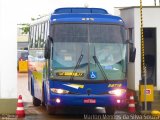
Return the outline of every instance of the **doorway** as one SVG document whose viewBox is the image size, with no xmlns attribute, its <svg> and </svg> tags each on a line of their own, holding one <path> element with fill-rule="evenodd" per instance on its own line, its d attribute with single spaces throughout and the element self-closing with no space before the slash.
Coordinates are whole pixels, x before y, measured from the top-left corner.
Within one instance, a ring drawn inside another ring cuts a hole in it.
<svg viewBox="0 0 160 120">
<path fill-rule="evenodd" d="M 145 51 L 144 49 L 145 53 L 145 61 L 147 73 L 147 79 L 152 82 L 155 87 L 157 85 L 156 72 L 156 65 L 157 67 L 156 60 L 157 55 L 156 48 L 156 28 L 145 28 L 143 29 L 144 31 L 144 45 Z"/>
</svg>

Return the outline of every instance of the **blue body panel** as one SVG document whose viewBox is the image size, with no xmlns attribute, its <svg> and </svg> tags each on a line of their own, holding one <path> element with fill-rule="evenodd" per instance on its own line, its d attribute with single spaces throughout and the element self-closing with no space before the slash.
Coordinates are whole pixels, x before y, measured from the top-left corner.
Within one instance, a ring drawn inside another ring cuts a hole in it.
<svg viewBox="0 0 160 120">
<path fill-rule="evenodd" d="M 114 88 L 118 88 L 120 87 L 108 87 L 109 84 L 122 84 L 122 86 L 119 88 L 122 88 L 126 89 L 127 83 L 126 85 L 126 80 L 125 80 L 122 82 L 119 81 L 115 82 L 117 81 L 112 82 L 111 80 L 111 82 L 101 83 L 79 83 L 67 82 L 55 81 L 51 80 L 49 81 L 50 83 L 50 88 L 61 88 L 77 94 L 87 94 L 87 89 L 91 89 L 91 94 L 103 94 L 109 90 L 116 89 Z M 76 88 L 68 86 L 66 86 L 71 84 L 81 85 L 85 85 L 84 86 L 83 88 L 78 87 L 80 88 Z"/>
<path fill-rule="evenodd" d="M 85 95 L 60 95 L 56 94 L 58 95 L 51 95 L 51 100 L 53 100 L 49 102 L 49 105 L 58 106 L 97 106 L 101 107 L 108 106 L 116 106 L 116 98 L 115 96 L 107 95 L 109 96 L 103 95 L 98 95 L 100 96 L 94 95 L 89 95 L 91 96 Z M 93 104 L 92 102 L 92 104 L 88 103 L 88 104 L 83 102 L 84 99 L 95 99 L 96 101 L 97 102 Z M 55 102 L 53 102 L 55 98 L 60 98 L 61 100 L 61 102 L 62 103 L 58 104 Z M 123 104 L 125 104 L 124 102 Z"/>
<path fill-rule="evenodd" d="M 62 8 L 54 11 L 58 11 L 53 13 L 50 18 L 50 23 L 59 23 L 70 22 L 74 23 L 72 22 L 87 23 L 85 22 L 90 23 L 98 23 L 119 24 L 124 25 L 124 23 L 122 19 L 120 17 L 111 15 L 109 14 L 108 13 L 106 10 L 98 8 L 74 8 L 74 11 L 72 11 L 72 8 Z"/>
<path fill-rule="evenodd" d="M 56 15 L 52 15 L 50 19 L 50 22 L 53 23 L 69 22 L 70 22 L 74 23 L 72 22 L 84 23 L 88 22 L 89 23 L 101 23 L 112 24 L 110 23 L 115 24 L 119 24 L 123 25 L 124 23 L 120 17 L 112 16 L 113 15 L 99 14 L 58 14 Z M 91 20 L 87 20 L 88 17 L 89 18 L 91 18 Z M 84 20 L 85 18 L 86 18 L 86 20 Z"/>
<path fill-rule="evenodd" d="M 124 88 L 122 89 L 127 89 L 127 84 L 126 80 L 122 81 L 114 81 L 103 83 L 84 83 L 86 84 L 79 83 L 65 82 L 49 80 L 49 88 L 54 88 L 67 90 L 71 92 L 71 94 L 59 94 L 53 93 L 53 92 L 49 90 L 49 101 L 47 101 L 47 104 L 55 106 L 115 106 L 117 105 L 116 100 L 119 99 L 122 101 L 121 104 L 121 105 L 125 105 L 126 103 L 125 99 L 126 95 L 126 93 L 119 97 L 114 95 L 107 94 L 108 91 L 110 90 L 119 89 Z M 95 99 L 96 101 L 96 103 L 92 104 L 89 103 L 89 104 L 84 103 L 84 99 Z M 55 101 L 56 98 L 60 98 L 61 99 L 61 103 L 59 104 L 58 105 Z M 117 84 L 122 86 L 116 87 L 109 87 L 111 84 L 117 85 Z M 78 85 L 83 86 L 83 89 L 82 87 L 73 87 L 69 85 L 73 85 L 74 86 L 75 84 Z M 88 88 L 91 91 L 89 95 L 87 93 Z"/>
</svg>

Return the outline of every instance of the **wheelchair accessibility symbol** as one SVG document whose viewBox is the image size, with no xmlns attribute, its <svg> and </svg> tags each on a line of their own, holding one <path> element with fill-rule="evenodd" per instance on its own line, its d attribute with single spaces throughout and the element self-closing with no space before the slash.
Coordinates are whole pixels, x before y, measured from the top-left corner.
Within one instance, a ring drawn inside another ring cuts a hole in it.
<svg viewBox="0 0 160 120">
<path fill-rule="evenodd" d="M 90 72 L 90 79 L 96 79 L 97 77 L 97 73 L 95 72 Z"/>
</svg>

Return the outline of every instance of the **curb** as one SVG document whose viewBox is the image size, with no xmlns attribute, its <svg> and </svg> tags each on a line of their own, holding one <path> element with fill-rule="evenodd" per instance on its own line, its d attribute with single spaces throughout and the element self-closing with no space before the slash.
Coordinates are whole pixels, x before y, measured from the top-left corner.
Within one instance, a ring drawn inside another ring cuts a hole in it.
<svg viewBox="0 0 160 120">
<path fill-rule="evenodd" d="M 141 114 L 146 114 L 149 115 L 147 114 L 151 115 L 151 111 L 140 111 Z"/>
</svg>

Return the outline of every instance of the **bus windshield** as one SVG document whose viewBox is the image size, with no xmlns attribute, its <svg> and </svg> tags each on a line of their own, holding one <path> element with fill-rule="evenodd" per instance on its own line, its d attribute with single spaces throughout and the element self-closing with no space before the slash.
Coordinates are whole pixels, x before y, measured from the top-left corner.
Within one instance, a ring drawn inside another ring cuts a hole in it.
<svg viewBox="0 0 160 120">
<path fill-rule="evenodd" d="M 119 25 L 103 24 L 73 24 L 67 23 L 69 24 L 54 24 L 51 26 L 52 30 L 52 37 L 54 42 L 53 45 L 53 52 L 51 63 L 51 72 L 53 76 L 54 79 L 61 80 L 70 80 L 71 76 L 75 80 L 105 80 L 105 78 L 102 72 L 103 71 L 106 76 L 107 76 L 107 80 L 124 80 L 126 76 L 126 47 L 124 35 L 125 31 L 123 26 Z M 101 70 L 100 69 L 93 56 L 96 56 L 97 60 L 98 60 L 99 64 L 103 70 Z M 90 75 L 94 73 L 94 76 Z"/>
</svg>

